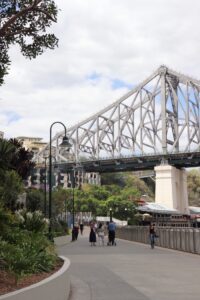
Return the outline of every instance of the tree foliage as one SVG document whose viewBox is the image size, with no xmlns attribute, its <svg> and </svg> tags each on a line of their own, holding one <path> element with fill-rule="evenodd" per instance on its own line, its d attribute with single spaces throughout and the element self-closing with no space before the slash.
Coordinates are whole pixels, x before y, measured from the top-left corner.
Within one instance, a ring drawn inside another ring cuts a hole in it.
<svg viewBox="0 0 200 300">
<path fill-rule="evenodd" d="M 126 173 L 103 173 L 105 174 L 101 174 L 101 184 L 104 185 L 118 185 L 120 187 L 124 187 L 126 184 Z"/>
<path fill-rule="evenodd" d="M 200 206 L 200 170 L 198 169 L 194 169 L 190 171 L 189 171 L 187 175 L 187 181 L 188 191 L 188 195 L 189 205 L 194 206 Z"/>
<path fill-rule="evenodd" d="M 4 269 L 14 276 L 16 285 L 19 279 L 30 274 L 44 272 L 49 272 L 54 268 L 57 258 L 55 251 L 52 244 L 48 240 L 42 231 L 38 231 L 27 229 L 22 229 L 20 225 L 15 224 L 14 227 L 11 223 L 10 230 L 8 230 L 6 235 L 0 236 L 0 255 L 1 253 L 0 265 L 1 269 Z"/>
<path fill-rule="evenodd" d="M 105 200 L 109 197 L 110 193 L 106 188 L 106 186 L 100 186 L 96 185 L 84 184 L 83 187 L 83 191 L 86 192 L 91 195 L 95 198 L 99 200 Z"/>
<path fill-rule="evenodd" d="M 26 179 L 30 174 L 31 169 L 35 166 L 35 163 L 31 161 L 32 157 L 33 157 L 33 153 L 23 147 L 21 142 L 20 142 L 16 139 L 10 139 L 9 142 L 14 145 L 15 149 L 15 150 L 10 163 L 11 163 L 12 168 L 23 178 L 21 179 Z"/>
<path fill-rule="evenodd" d="M 26 191 L 26 206 L 28 211 L 34 212 L 38 210 L 43 211 L 44 211 L 44 194 L 41 190 L 33 189 L 32 190 L 31 188 Z"/>
<path fill-rule="evenodd" d="M 58 8 L 53 0 L 1 0 L 0 13 L 0 47 L 1 51 L 0 56 L 0 86 L 3 82 L 3 79 L 8 70 L 10 64 L 10 60 L 8 52 L 10 46 L 15 44 L 19 45 L 22 55 L 30 59 L 34 58 L 43 53 L 46 48 L 53 49 L 58 45 L 58 40 L 55 35 L 47 32 L 47 29 L 51 26 L 52 22 L 56 22 L 57 18 Z"/>
<path fill-rule="evenodd" d="M 148 194 L 149 198 L 154 198 L 154 193 L 153 189 L 148 186 L 144 181 L 133 175 L 134 174 L 130 172 L 126 172 L 124 173 L 114 173 L 102 174 L 102 178 L 101 183 L 106 186 L 107 191 L 111 188 L 111 191 L 114 186 L 116 187 L 115 192 L 115 193 L 119 193 L 119 191 L 123 190 L 125 194 L 133 200 L 140 198 L 140 196 L 144 194 Z"/>
<path fill-rule="evenodd" d="M 29 174 L 31 169 L 34 165 L 31 161 L 32 155 L 29 151 L 22 147 L 21 143 L 14 139 L 8 141 L 4 139 L 0 139 L 0 200 L 5 206 L 9 208 L 13 211 L 17 208 L 17 200 L 20 193 L 22 193 L 24 188 L 22 180 L 26 178 Z"/>
<path fill-rule="evenodd" d="M 109 214 L 110 208 L 112 208 L 113 216 L 120 219 L 132 219 L 134 214 L 136 213 L 135 208 L 136 207 L 135 200 L 139 199 L 142 194 L 149 192 L 148 188 L 144 182 L 128 173 L 123 175 L 124 179 L 124 183 L 122 187 L 117 184 L 103 185 L 100 186 L 87 184 L 83 184 L 82 189 L 63 189 L 62 187 L 58 187 L 53 191 L 52 196 L 52 215 L 55 217 L 60 216 L 66 211 L 73 213 L 73 199 L 74 201 L 74 206 L 75 212 L 91 212 L 95 216 L 99 215 L 104 216 L 108 216 Z M 41 199 L 41 193 L 45 193 L 41 190 L 37 196 L 37 191 L 28 192 L 27 199 L 27 208 L 33 210 L 32 206 L 29 205 L 29 201 L 34 206 L 34 210 L 42 210 L 43 206 L 43 196 Z M 35 197 L 29 197 L 33 195 Z"/>
<path fill-rule="evenodd" d="M 114 217 L 123 220 L 131 219 L 135 213 L 136 211 L 136 204 L 128 200 L 123 200 L 120 194 L 119 196 L 118 196 L 111 196 L 106 203 L 107 211 L 113 210 L 112 211 L 113 218 Z"/>
<path fill-rule="evenodd" d="M 3 179 L 0 183 L 0 200 L 5 206 L 13 211 L 16 209 L 17 205 L 17 201 L 19 194 L 23 192 L 24 188 L 21 177 L 13 170 L 9 171 L 6 171 Z"/>
<path fill-rule="evenodd" d="M 67 210 L 70 210 L 70 200 L 72 192 L 71 189 L 65 190 L 67 189 L 63 189 L 59 187 L 54 191 L 53 190 L 52 201 L 53 199 L 52 204 L 53 215 L 55 216 L 65 211 L 65 207 L 67 204 Z"/>
<path fill-rule="evenodd" d="M 15 148 L 13 144 L 4 139 L 0 139 L 0 176 L 1 178 L 4 174 L 5 170 L 9 170 L 7 169 L 12 168 L 11 161 L 13 157 L 15 152 Z"/>
<path fill-rule="evenodd" d="M 10 139 L 9 141 L 5 139 L 0 139 L 0 178 L 4 177 L 6 169 L 7 170 L 11 170 L 11 169 L 16 171 L 22 179 L 26 179 L 28 175 L 29 175 L 31 170 L 35 165 L 31 160 L 33 156 L 33 155 L 30 151 L 26 150 L 25 149 L 19 141 L 15 139 Z"/>
<path fill-rule="evenodd" d="M 7 233 L 10 227 L 13 222 L 13 216 L 10 211 L 11 210 L 6 209 L 0 202 L 0 236 L 2 237 L 4 234 L 7 235 Z"/>
</svg>

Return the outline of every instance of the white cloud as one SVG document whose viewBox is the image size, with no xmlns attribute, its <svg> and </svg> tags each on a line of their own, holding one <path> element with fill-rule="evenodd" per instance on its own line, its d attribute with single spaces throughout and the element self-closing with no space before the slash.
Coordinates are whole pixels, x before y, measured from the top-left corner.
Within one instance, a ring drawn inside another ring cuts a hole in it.
<svg viewBox="0 0 200 300">
<path fill-rule="evenodd" d="M 112 80 L 117 79 L 132 85 L 137 84 L 148 76 L 161 64 L 165 64 L 174 69 L 200 78 L 199 59 L 200 42 L 199 37 L 199 14 L 200 4 L 198 0 L 193 0 L 192 4 L 185 0 L 133 0 L 72 0 L 57 0 L 56 2 L 61 10 L 58 19 L 58 23 L 51 28 L 60 39 L 59 47 L 53 51 L 48 51 L 36 60 L 30 61 L 21 56 L 18 50 L 14 47 L 11 51 L 12 63 L 9 75 L 5 79 L 5 84 L 1 88 L 0 114 L 1 126 L 0 130 L 4 130 L 7 137 L 22 135 L 39 136 L 48 139 L 50 124 L 55 121 L 63 121 L 67 127 L 89 116 L 114 101 L 126 92 L 127 88 L 112 89 Z M 95 73 L 100 74 L 100 80 L 93 81 L 88 78 Z M 20 116 L 14 119 L 9 123 L 10 114 Z"/>
</svg>

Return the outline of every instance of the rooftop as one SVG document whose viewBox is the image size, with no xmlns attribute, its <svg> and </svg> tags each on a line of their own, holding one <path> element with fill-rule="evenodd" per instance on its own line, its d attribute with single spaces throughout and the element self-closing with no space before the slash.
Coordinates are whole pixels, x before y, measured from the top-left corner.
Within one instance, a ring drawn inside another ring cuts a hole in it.
<svg viewBox="0 0 200 300">
<path fill-rule="evenodd" d="M 16 138 L 19 139 L 28 139 L 40 141 L 43 139 L 39 137 L 30 137 L 24 136 L 20 136 Z"/>
<path fill-rule="evenodd" d="M 157 213 L 161 212 L 164 213 L 162 212 L 169 213 L 179 213 L 178 210 L 174 209 L 171 209 L 162 204 L 151 202 L 145 202 L 145 204 L 140 206 L 138 206 L 138 210 L 141 211 L 148 212 L 146 211 L 153 212 L 159 212 Z"/>
</svg>

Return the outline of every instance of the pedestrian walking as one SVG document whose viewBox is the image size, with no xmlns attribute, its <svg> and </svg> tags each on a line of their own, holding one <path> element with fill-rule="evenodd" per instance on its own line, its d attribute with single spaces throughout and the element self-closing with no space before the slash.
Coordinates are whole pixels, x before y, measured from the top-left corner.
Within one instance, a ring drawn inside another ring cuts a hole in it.
<svg viewBox="0 0 200 300">
<path fill-rule="evenodd" d="M 96 246 L 96 234 L 93 222 L 90 226 L 89 243 L 90 241 L 91 245 L 92 246 Z"/>
<path fill-rule="evenodd" d="M 79 231 L 79 227 L 78 224 L 75 224 L 74 227 L 74 239 L 77 240 L 78 238 Z"/>
<path fill-rule="evenodd" d="M 115 238 L 115 234 L 116 226 L 114 222 L 112 221 L 110 221 L 108 225 L 108 236 L 109 242 L 108 240 L 108 245 L 116 245 Z"/>
<path fill-rule="evenodd" d="M 97 232 L 97 230 L 98 226 L 96 222 L 94 222 L 94 231 Z"/>
<path fill-rule="evenodd" d="M 151 224 L 149 228 L 149 235 L 150 241 L 151 249 L 154 249 L 155 245 L 155 241 L 156 235 L 155 228 L 153 224 Z"/>
<path fill-rule="evenodd" d="M 101 245 L 104 246 L 104 234 L 105 236 L 104 228 L 101 222 L 100 222 L 97 229 L 97 233 L 100 247 Z"/>
<path fill-rule="evenodd" d="M 81 235 L 83 235 L 83 231 L 84 227 L 83 223 L 80 223 L 80 229 Z"/>
</svg>

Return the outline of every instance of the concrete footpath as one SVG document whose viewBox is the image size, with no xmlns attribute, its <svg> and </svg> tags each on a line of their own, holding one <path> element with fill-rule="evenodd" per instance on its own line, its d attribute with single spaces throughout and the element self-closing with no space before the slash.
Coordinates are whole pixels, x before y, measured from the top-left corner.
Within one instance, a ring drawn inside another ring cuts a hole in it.
<svg viewBox="0 0 200 300">
<path fill-rule="evenodd" d="M 60 243 L 57 247 L 58 253 L 69 258 L 71 262 L 70 270 L 71 276 L 72 288 L 70 300 L 170 300 L 200 300 L 200 256 L 156 247 L 153 251 L 148 244 L 147 245 L 121 240 L 117 240 L 117 246 L 101 246 L 91 247 L 88 241 L 89 230 L 86 229 L 83 236 L 79 236 L 78 241 L 71 243 L 69 238 L 65 244 Z"/>
</svg>

